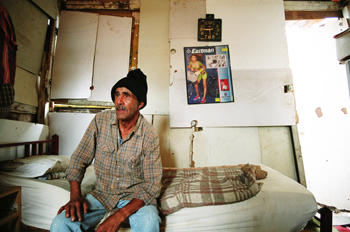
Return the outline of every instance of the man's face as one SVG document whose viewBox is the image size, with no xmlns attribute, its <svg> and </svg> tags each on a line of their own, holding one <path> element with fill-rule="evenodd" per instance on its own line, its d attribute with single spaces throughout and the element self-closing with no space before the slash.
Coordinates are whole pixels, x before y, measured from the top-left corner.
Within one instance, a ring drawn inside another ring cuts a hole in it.
<svg viewBox="0 0 350 232">
<path fill-rule="evenodd" d="M 138 113 L 140 109 L 143 105 L 143 101 L 139 103 L 136 96 L 130 91 L 126 88 L 124 87 L 120 87 L 116 89 L 115 94 L 115 100 L 114 102 L 116 110 L 116 113 L 118 120 L 125 121 L 129 121 L 137 117 L 138 117 Z"/>
</svg>

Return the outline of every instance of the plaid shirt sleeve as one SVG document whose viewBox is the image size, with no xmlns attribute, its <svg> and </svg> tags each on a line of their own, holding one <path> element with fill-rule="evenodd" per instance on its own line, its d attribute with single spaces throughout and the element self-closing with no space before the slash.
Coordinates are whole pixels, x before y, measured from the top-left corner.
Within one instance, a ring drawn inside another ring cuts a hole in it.
<svg viewBox="0 0 350 232">
<path fill-rule="evenodd" d="M 159 140 L 158 136 L 151 136 L 145 137 L 146 142 L 147 146 L 145 146 L 143 150 L 145 154 L 143 162 L 143 169 L 144 181 L 134 193 L 134 198 L 143 200 L 146 205 L 155 204 L 155 199 L 159 196 L 161 187 L 162 168 L 160 155 L 159 152 Z"/>
</svg>

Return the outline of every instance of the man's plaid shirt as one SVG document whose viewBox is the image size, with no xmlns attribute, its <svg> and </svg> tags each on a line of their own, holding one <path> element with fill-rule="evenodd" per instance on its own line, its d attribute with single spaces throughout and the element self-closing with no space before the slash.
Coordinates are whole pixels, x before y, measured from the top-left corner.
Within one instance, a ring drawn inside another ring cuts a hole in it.
<svg viewBox="0 0 350 232">
<path fill-rule="evenodd" d="M 96 175 L 96 183 L 94 189 L 89 193 L 102 203 L 107 211 L 111 211 L 116 205 L 120 199 L 129 200 L 135 198 L 143 200 L 146 205 L 151 204 L 156 204 L 156 198 L 160 195 L 162 170 L 161 160 L 159 152 L 159 138 L 157 133 L 153 126 L 141 115 L 139 117 L 133 130 L 124 141 L 120 144 L 120 135 L 115 111 L 111 110 L 97 114 L 88 127 L 79 145 L 71 157 L 70 165 L 66 172 L 68 181 L 77 181 L 81 183 L 85 172 L 85 168 L 89 166 L 94 159 L 94 167 Z"/>
</svg>

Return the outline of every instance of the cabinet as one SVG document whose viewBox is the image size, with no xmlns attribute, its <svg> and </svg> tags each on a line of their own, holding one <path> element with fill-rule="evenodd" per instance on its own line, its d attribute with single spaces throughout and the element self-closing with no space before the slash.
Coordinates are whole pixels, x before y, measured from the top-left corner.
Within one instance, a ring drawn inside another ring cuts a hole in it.
<svg viewBox="0 0 350 232">
<path fill-rule="evenodd" d="M 99 15 L 95 13 L 80 12 L 72 11 L 62 11 L 60 17 L 60 25 L 57 37 L 57 46 L 55 54 L 55 59 L 53 64 L 51 94 L 51 99 L 87 99 L 93 101 L 111 102 L 110 90 L 113 85 L 120 79 L 126 76 L 129 68 L 131 34 L 132 30 L 132 17 L 120 17 L 105 15 Z"/>
<path fill-rule="evenodd" d="M 20 232 L 21 222 L 21 187 L 10 187 L 0 186 L 0 231 L 7 232 L 7 231 Z"/>
</svg>

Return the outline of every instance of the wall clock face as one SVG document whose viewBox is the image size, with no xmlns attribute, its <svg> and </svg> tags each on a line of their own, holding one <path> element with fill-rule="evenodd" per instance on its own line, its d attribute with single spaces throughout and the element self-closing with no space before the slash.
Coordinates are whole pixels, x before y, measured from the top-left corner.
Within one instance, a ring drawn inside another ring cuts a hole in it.
<svg viewBox="0 0 350 232">
<path fill-rule="evenodd" d="M 205 19 L 198 19 L 198 41 L 221 41 L 221 37 L 222 33 L 221 32 L 222 24 L 222 20 L 220 19 L 214 19 L 214 15 L 210 15 L 208 13 Z"/>
</svg>

